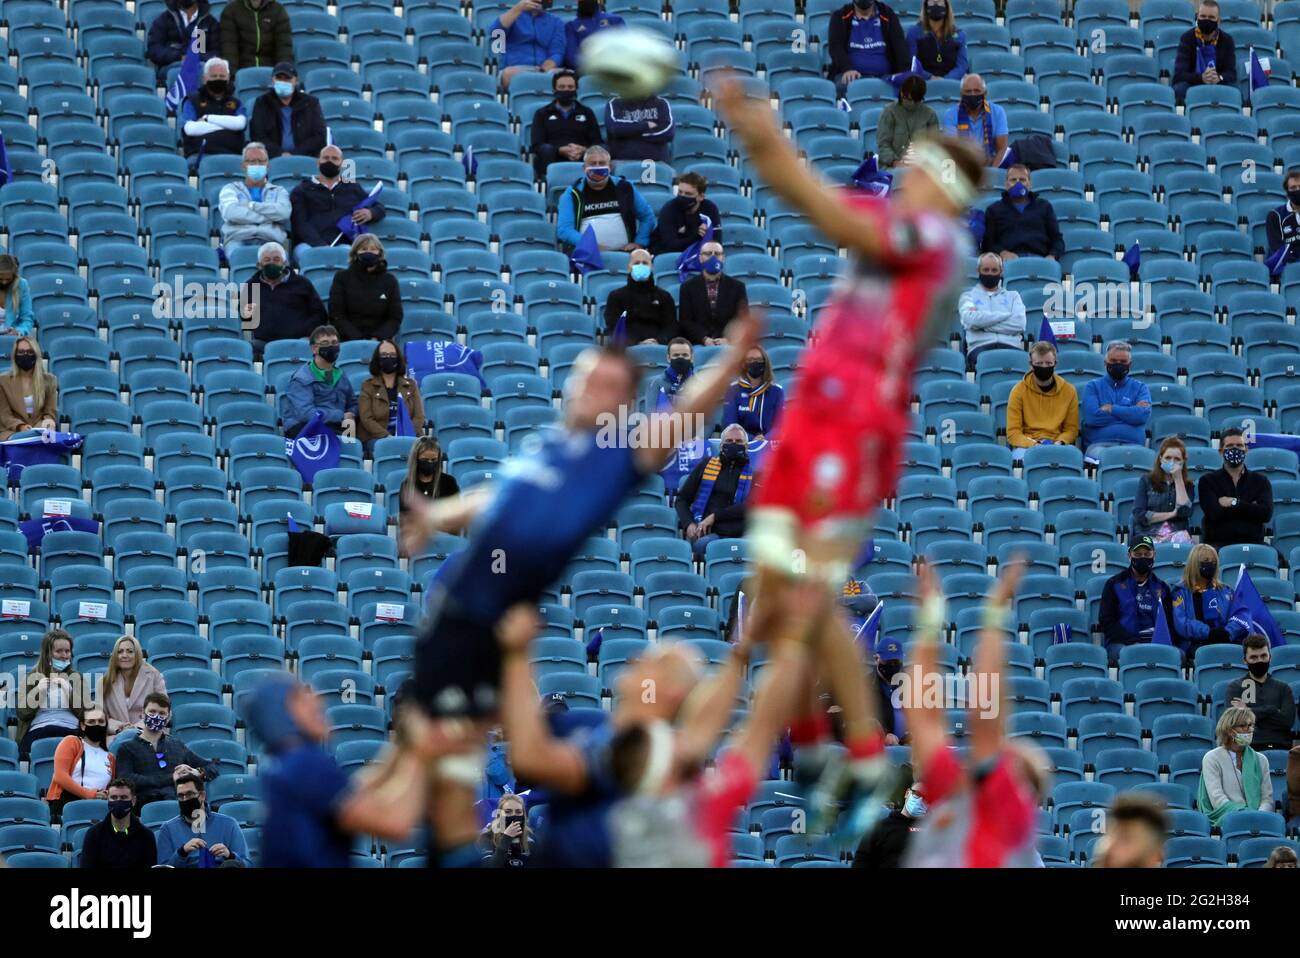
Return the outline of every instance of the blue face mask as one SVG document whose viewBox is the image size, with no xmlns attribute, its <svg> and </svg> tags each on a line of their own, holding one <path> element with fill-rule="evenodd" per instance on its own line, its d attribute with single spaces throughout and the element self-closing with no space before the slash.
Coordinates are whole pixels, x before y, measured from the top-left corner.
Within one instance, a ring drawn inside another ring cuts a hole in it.
<svg viewBox="0 0 1300 958">
<path fill-rule="evenodd" d="M 1165 461 L 1161 461 L 1161 467 L 1165 473 L 1171 475 L 1181 470 L 1182 466 L 1181 462 Z"/>
<path fill-rule="evenodd" d="M 1017 182 L 1011 186 L 1008 191 L 1010 196 L 1015 199 L 1022 199 L 1026 197 L 1029 191 L 1025 184 Z"/>
<path fill-rule="evenodd" d="M 913 818 L 921 818 L 927 813 L 927 807 L 923 799 L 914 793 L 909 792 L 905 800 L 904 807 L 904 813 Z"/>
<path fill-rule="evenodd" d="M 637 282 L 644 282 L 650 279 L 652 271 L 650 266 L 646 264 L 640 263 L 631 267 L 630 272 L 631 278 Z"/>
<path fill-rule="evenodd" d="M 274 91 L 277 96 L 283 98 L 288 98 L 292 96 L 295 90 L 295 86 L 292 82 L 286 81 L 274 81 L 273 86 Z"/>
<path fill-rule="evenodd" d="M 703 261 L 702 266 L 704 272 L 711 275 L 716 275 L 722 272 L 723 268 L 723 262 L 717 257 L 712 257 Z"/>
<path fill-rule="evenodd" d="M 263 182 L 266 178 L 268 168 L 264 165 L 249 165 L 246 169 L 246 178 L 254 182 Z"/>
<path fill-rule="evenodd" d="M 63 672 L 69 670 L 72 664 L 70 659 L 68 660 L 51 660 L 51 667 L 56 671 Z"/>
<path fill-rule="evenodd" d="M 606 166 L 589 167 L 586 172 L 587 179 L 594 182 L 606 179 L 610 176 L 610 167 Z"/>
</svg>

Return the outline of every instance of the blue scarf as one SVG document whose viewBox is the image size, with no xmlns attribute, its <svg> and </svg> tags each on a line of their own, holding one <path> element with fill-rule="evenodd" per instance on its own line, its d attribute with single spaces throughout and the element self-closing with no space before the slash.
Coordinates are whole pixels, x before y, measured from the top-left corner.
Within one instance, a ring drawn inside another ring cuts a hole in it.
<svg viewBox="0 0 1300 958">
<path fill-rule="evenodd" d="M 1198 44 L 1197 48 L 1196 71 L 1198 75 L 1202 74 L 1211 67 L 1217 67 L 1217 43 L 1218 31 L 1207 37 L 1203 35 L 1198 27 L 1194 32 Z"/>
<path fill-rule="evenodd" d="M 667 366 L 664 373 L 665 380 L 668 386 L 664 391 L 668 396 L 675 396 L 681 387 L 689 376 L 679 376 L 671 366 Z"/>
<path fill-rule="evenodd" d="M 994 149 L 991 111 L 985 99 L 980 112 L 984 116 L 983 131 L 983 140 L 985 153 L 988 158 L 994 158 Z M 959 103 L 957 129 L 959 133 L 969 133 L 972 126 L 972 117 L 963 104 Z"/>
<path fill-rule="evenodd" d="M 692 505 L 692 515 L 697 523 L 703 520 L 705 509 L 712 494 L 714 486 L 721 471 L 722 461 L 720 456 L 712 456 L 704 467 L 697 495 Z M 745 500 L 753 479 L 752 470 L 741 474 L 736 490 L 735 502 L 739 503 Z"/>
</svg>

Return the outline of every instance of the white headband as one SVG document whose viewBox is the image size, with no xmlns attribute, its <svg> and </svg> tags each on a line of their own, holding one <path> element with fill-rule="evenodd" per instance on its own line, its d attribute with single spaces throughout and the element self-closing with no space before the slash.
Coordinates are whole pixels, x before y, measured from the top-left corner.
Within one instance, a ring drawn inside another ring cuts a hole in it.
<svg viewBox="0 0 1300 958">
<path fill-rule="evenodd" d="M 674 734 L 668 722 L 658 720 L 644 726 L 649 739 L 649 750 L 644 771 L 635 788 L 635 794 L 642 796 L 654 796 L 658 795 L 671 770 L 674 750 Z"/>
<path fill-rule="evenodd" d="M 911 146 L 911 166 L 923 170 L 945 193 L 952 202 L 961 210 L 967 209 L 976 199 L 977 189 L 957 167 L 955 161 L 941 147 L 934 143 L 922 141 Z"/>
</svg>

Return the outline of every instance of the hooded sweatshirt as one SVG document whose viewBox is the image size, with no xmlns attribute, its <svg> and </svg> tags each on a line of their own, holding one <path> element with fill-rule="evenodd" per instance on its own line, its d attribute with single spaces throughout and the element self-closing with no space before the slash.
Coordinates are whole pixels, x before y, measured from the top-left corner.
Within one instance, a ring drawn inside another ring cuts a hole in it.
<svg viewBox="0 0 1300 958">
<path fill-rule="evenodd" d="M 1051 388 L 1047 390 L 1042 389 L 1033 373 L 1029 372 L 1010 392 L 1007 416 L 1007 437 L 1009 446 L 1025 448 L 1037 445 L 1040 440 L 1048 439 L 1061 444 L 1072 445 L 1077 441 L 1079 426 L 1077 393 L 1073 386 L 1059 376 L 1053 376 Z"/>
</svg>

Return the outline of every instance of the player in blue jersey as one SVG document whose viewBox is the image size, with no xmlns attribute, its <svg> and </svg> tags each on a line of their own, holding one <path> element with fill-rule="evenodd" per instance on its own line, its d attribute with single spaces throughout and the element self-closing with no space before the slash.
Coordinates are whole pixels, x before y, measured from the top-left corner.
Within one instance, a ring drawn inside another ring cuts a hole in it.
<svg viewBox="0 0 1300 958">
<path fill-rule="evenodd" d="M 429 604 L 430 613 L 416 647 L 415 695 L 434 718 L 473 718 L 486 732 L 498 710 L 500 655 L 494 628 L 507 610 L 518 603 L 538 604 L 547 588 L 560 576 L 581 544 L 610 517 L 643 479 L 658 472 L 679 445 L 698 436 L 741 368 L 745 352 L 757 344 L 760 322 L 747 313 L 728 329 L 728 346 L 715 365 L 695 375 L 679 393 L 671 410 L 637 415 L 638 369 L 621 349 L 591 349 L 578 357 L 566 383 L 564 426 L 541 439 L 502 470 L 499 480 L 443 500 L 408 499 L 409 521 L 402 536 L 409 555 L 418 555 L 434 532 L 468 527 L 470 545 L 450 560 L 454 567 L 438 577 Z M 480 860 L 474 845 L 479 829 L 473 810 L 474 792 L 482 776 L 481 760 L 453 755 L 441 761 L 432 776 L 429 811 L 443 866 L 474 865 Z"/>
</svg>

